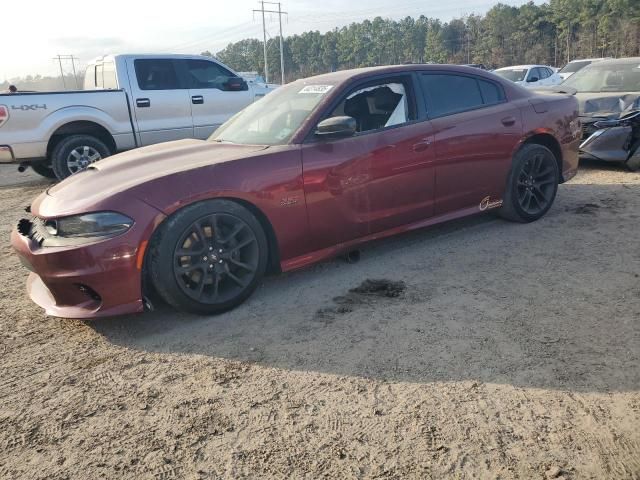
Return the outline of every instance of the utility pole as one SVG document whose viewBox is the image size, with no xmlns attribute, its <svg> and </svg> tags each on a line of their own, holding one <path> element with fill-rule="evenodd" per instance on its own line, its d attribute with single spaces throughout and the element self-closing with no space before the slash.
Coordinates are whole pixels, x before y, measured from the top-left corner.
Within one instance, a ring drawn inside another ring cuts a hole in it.
<svg viewBox="0 0 640 480">
<path fill-rule="evenodd" d="M 267 41 L 265 17 L 265 13 L 273 13 L 278 14 L 280 35 L 280 49 L 281 71 L 281 83 L 285 84 L 284 59 L 283 41 L 282 30 L 282 14 L 287 15 L 288 13 L 282 11 L 280 2 L 272 2 L 260 0 L 261 9 L 254 9 L 253 12 L 259 12 L 262 14 L 263 32 L 263 38 L 264 42 L 263 44 L 265 71 L 265 80 L 268 84 L 268 70 L 267 47 Z M 278 5 L 278 10 L 265 10 L 265 4 Z"/>
<path fill-rule="evenodd" d="M 61 55 L 58 54 L 57 57 L 58 63 L 59 61 L 59 66 L 62 80 L 63 84 L 63 87 L 66 91 L 66 84 L 64 76 L 64 74 L 62 66 Z M 54 61 L 56 58 L 56 57 L 54 57 Z"/>
<path fill-rule="evenodd" d="M 62 80 L 63 83 L 63 87 L 66 91 L 66 82 L 64 73 L 62 65 L 62 60 L 71 60 L 76 89 L 79 89 L 77 75 L 75 67 L 75 60 L 79 60 L 72 55 L 62 55 L 58 54 L 53 59 L 58 61 Z"/>
</svg>

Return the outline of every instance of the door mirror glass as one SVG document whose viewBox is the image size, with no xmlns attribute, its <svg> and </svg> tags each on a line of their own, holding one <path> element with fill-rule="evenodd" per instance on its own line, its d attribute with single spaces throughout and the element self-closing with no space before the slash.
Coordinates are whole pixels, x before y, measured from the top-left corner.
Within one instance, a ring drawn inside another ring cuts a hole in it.
<svg viewBox="0 0 640 480">
<path fill-rule="evenodd" d="M 336 117 L 331 117 L 324 120 L 319 123 L 315 132 L 315 135 L 322 138 L 340 138 L 352 136 L 356 133 L 356 127 L 357 129 L 356 121 L 353 117 L 347 116 L 334 116 Z"/>
</svg>

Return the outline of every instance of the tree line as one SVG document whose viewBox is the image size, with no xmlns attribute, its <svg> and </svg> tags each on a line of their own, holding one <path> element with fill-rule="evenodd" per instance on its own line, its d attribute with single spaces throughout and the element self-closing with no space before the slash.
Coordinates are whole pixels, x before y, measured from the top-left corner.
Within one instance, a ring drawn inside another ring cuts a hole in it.
<svg viewBox="0 0 640 480">
<path fill-rule="evenodd" d="M 484 15 L 471 15 L 446 22 L 423 15 L 394 20 L 377 17 L 323 33 L 312 31 L 286 37 L 284 51 L 286 81 L 341 69 L 410 62 L 415 63 L 480 63 L 492 68 L 518 64 L 537 63 L 560 66 L 575 58 L 640 56 L 640 0 L 551 0 L 539 6 L 531 2 L 518 7 L 498 3 Z M 246 39 L 229 45 L 214 56 L 237 71 L 253 71 L 264 72 L 263 43 L 257 39 Z M 280 82 L 280 56 L 277 37 L 268 46 L 269 81 Z M 208 50 L 204 55 L 212 55 Z"/>
</svg>

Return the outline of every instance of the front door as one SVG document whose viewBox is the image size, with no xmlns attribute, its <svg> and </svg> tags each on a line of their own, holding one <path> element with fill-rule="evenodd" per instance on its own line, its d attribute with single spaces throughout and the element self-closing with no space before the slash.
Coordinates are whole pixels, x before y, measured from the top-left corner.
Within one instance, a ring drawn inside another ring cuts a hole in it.
<svg viewBox="0 0 640 480">
<path fill-rule="evenodd" d="M 131 102 L 137 125 L 141 145 L 149 145 L 157 143 L 194 137 L 189 91 L 181 87 L 173 60 L 169 59 L 144 58 L 128 60 L 128 71 L 135 74 L 129 76 L 131 84 L 132 97 Z"/>
<path fill-rule="evenodd" d="M 372 234 L 427 218 L 433 214 L 434 196 L 434 156 L 432 127 L 429 121 L 417 121 L 415 94 L 411 75 L 378 80 L 349 90 L 325 117 L 348 115 L 355 118 L 358 131 L 353 137 L 329 140 L 313 139 L 302 147 L 305 195 L 314 250 Z"/>
<path fill-rule="evenodd" d="M 243 109 L 253 101 L 252 94 L 244 81 L 230 84 L 229 79 L 242 80 L 222 66 L 212 60 L 190 59 L 176 61 L 181 70 L 180 74 L 184 76 L 184 81 L 189 88 L 189 92 L 193 121 L 195 138 L 204 139 L 208 138 L 213 132 L 218 127 L 236 113 Z"/>
</svg>

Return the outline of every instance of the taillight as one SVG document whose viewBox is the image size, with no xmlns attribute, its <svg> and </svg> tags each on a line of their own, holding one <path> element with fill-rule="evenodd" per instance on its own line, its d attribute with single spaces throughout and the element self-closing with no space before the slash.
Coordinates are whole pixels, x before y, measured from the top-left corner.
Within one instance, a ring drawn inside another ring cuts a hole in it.
<svg viewBox="0 0 640 480">
<path fill-rule="evenodd" d="M 2 127 L 4 123 L 8 122 L 9 116 L 9 110 L 6 106 L 2 105 L 0 105 L 0 127 Z"/>
</svg>

